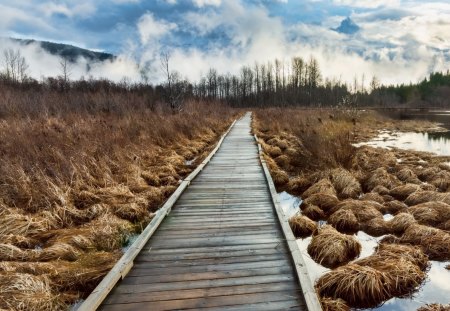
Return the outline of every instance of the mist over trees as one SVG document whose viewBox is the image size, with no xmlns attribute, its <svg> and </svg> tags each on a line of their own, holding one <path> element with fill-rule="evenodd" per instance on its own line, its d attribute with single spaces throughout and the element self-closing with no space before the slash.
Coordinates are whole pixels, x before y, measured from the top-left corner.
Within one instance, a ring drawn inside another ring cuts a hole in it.
<svg viewBox="0 0 450 311">
<path fill-rule="evenodd" d="M 187 81 L 176 69 L 171 67 L 170 53 L 161 54 L 160 74 L 163 78 L 163 82 L 155 86 L 148 83 L 148 72 L 142 72 L 142 82 L 132 82 L 125 80 L 119 83 L 112 82 L 107 79 L 81 79 L 73 82 L 70 78 L 74 64 L 63 57 L 60 63 L 60 76 L 50 77 L 37 81 L 27 76 L 28 64 L 19 50 L 7 49 L 1 54 L 0 83 L 23 88 L 48 89 L 66 92 L 70 90 L 92 92 L 98 91 L 107 92 L 138 92 L 146 95 L 149 107 L 154 107 L 156 102 L 164 103 L 175 113 L 182 111 L 184 102 L 190 99 L 206 100 L 212 102 L 218 101 L 237 107 L 301 106 L 308 107 L 450 107 L 450 72 L 442 73 L 433 73 L 418 84 L 387 86 L 382 85 L 377 77 L 367 78 L 365 76 L 355 77 L 351 84 L 335 78 L 326 78 L 322 75 L 319 62 L 313 56 L 308 59 L 296 57 L 286 61 L 277 59 L 263 63 L 256 63 L 242 67 L 238 74 L 221 73 L 212 67 L 198 82 Z"/>
</svg>

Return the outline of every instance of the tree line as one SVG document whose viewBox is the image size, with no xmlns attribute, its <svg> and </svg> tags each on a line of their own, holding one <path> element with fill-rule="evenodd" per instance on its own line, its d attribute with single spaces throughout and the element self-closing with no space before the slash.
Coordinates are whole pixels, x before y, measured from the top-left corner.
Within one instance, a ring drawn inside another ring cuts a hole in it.
<svg viewBox="0 0 450 311">
<path fill-rule="evenodd" d="M 272 106 L 335 107 L 343 106 L 362 107 L 389 107 L 403 105 L 420 105 L 449 106 L 450 84 L 450 73 L 434 73 L 417 84 L 383 86 L 375 76 L 367 84 L 365 76 L 357 78 L 350 84 L 337 79 L 326 78 L 322 75 L 319 62 L 313 57 L 306 59 L 299 57 L 294 57 L 288 61 L 276 59 L 265 63 L 255 63 L 251 66 L 243 66 L 238 74 L 220 73 L 213 67 L 195 83 L 183 78 L 181 74 L 171 68 L 170 54 L 164 53 L 161 57 L 161 69 L 164 83 L 156 85 L 149 84 L 147 79 L 132 83 L 126 80 L 116 83 L 104 79 L 70 80 L 72 63 L 62 58 L 60 64 L 60 76 L 46 78 L 39 82 L 28 76 L 28 65 L 25 58 L 19 52 L 9 49 L 3 52 L 3 69 L 0 73 L 0 82 L 12 84 L 23 87 L 46 88 L 62 91 L 72 90 L 85 91 L 103 90 L 116 92 L 129 91 L 147 93 L 152 100 L 166 102 L 174 112 L 182 110 L 183 102 L 193 98 L 202 100 L 223 102 L 236 107 L 249 107 L 253 106 L 264 107 Z"/>
</svg>

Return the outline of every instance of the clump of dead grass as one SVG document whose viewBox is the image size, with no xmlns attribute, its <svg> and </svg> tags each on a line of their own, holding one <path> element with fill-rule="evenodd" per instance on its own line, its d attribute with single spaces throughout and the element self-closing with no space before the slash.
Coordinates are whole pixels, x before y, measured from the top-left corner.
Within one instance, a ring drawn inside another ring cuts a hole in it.
<svg viewBox="0 0 450 311">
<path fill-rule="evenodd" d="M 361 185 L 351 173 L 345 169 L 341 168 L 331 170 L 330 175 L 330 179 L 337 193 L 338 197 L 342 199 L 353 198 L 357 198 L 362 192 Z"/>
<path fill-rule="evenodd" d="M 323 275 L 317 282 L 315 286 L 320 297 L 326 297 L 334 299 L 344 299 L 351 307 L 360 308 L 370 308 L 375 307 L 391 297 L 386 287 L 389 280 L 388 274 L 371 267 L 354 264 L 347 264 Z"/>
<path fill-rule="evenodd" d="M 323 310 L 326 311 L 350 311 L 350 308 L 347 304 L 345 300 L 341 299 L 333 299 L 326 297 L 324 297 L 320 299 L 320 302 Z"/>
<path fill-rule="evenodd" d="M 411 214 L 402 212 L 396 215 L 395 215 L 393 219 L 387 222 L 389 227 L 390 232 L 399 235 L 403 233 L 411 226 L 417 223 L 415 219 Z"/>
<path fill-rule="evenodd" d="M 371 193 L 367 193 L 361 196 L 360 200 L 365 201 L 373 201 L 378 203 L 383 204 L 385 200 L 384 199 L 381 195 L 375 192 L 369 192 Z"/>
<path fill-rule="evenodd" d="M 352 210 L 346 209 L 339 209 L 328 218 L 328 223 L 338 230 L 339 232 L 348 233 L 356 233 L 359 229 L 360 224 L 358 220 Z"/>
<path fill-rule="evenodd" d="M 391 200 L 393 201 L 386 202 L 383 204 L 383 208 L 379 211 L 382 212 L 384 214 L 392 214 L 394 215 L 399 213 L 407 209 L 408 206 L 404 203 L 397 200 Z"/>
<path fill-rule="evenodd" d="M 293 232 L 295 237 L 304 238 L 310 236 L 316 229 L 317 231 L 317 223 L 307 217 L 300 215 L 295 215 L 289 219 L 289 224 Z"/>
<path fill-rule="evenodd" d="M 413 206 L 407 209 L 408 213 L 412 214 L 419 224 L 435 227 L 450 220 L 450 205 L 443 202 L 438 202 L 432 201 Z"/>
<path fill-rule="evenodd" d="M 361 230 L 372 236 L 377 237 L 378 237 L 382 236 L 391 232 L 389 224 L 382 218 L 377 217 L 369 220 L 361 224 Z"/>
<path fill-rule="evenodd" d="M 321 193 L 333 196 L 337 197 L 336 196 L 336 191 L 333 186 L 329 179 L 324 178 L 314 184 L 310 187 L 302 194 L 302 198 L 306 199 L 310 196 Z"/>
<path fill-rule="evenodd" d="M 361 249 L 361 245 L 354 237 L 340 233 L 332 227 L 328 225 L 325 225 L 314 232 L 312 239 L 307 249 L 309 255 L 317 262 L 325 267 L 332 268 L 345 264 L 359 256 Z"/>
<path fill-rule="evenodd" d="M 302 203 L 301 208 L 301 213 L 305 216 L 315 221 L 323 220 L 326 219 L 326 215 L 323 211 L 322 209 L 317 206 L 309 204 Z"/>
<path fill-rule="evenodd" d="M 319 207 L 325 214 L 329 214 L 330 211 L 334 209 L 335 206 L 339 204 L 339 200 L 336 197 L 336 196 L 325 193 L 316 193 L 307 197 L 303 202 L 306 206 L 309 205 L 313 205 Z"/>
<path fill-rule="evenodd" d="M 416 191 L 408 196 L 405 201 L 404 201 L 407 205 L 412 206 L 432 201 L 444 202 L 445 203 L 450 204 L 450 193 L 441 193 L 433 191 Z"/>
<path fill-rule="evenodd" d="M 367 191 L 372 191 L 375 187 L 380 186 L 382 186 L 388 189 L 392 189 L 402 184 L 400 180 L 398 180 L 398 178 L 393 175 L 389 174 L 384 167 L 381 167 L 370 173 L 364 183 L 364 186 Z"/>
<path fill-rule="evenodd" d="M 316 284 L 316 289 L 321 297 L 329 297 L 335 299 L 345 299 L 351 307 L 358 308 L 372 308 L 393 297 L 402 297 L 410 294 L 419 289 L 426 277 L 425 271 L 428 266 L 428 257 L 417 247 L 402 245 L 384 244 L 380 244 L 373 255 L 338 268 L 326 274 L 320 278 Z"/>
<path fill-rule="evenodd" d="M 416 310 L 419 311 L 449 311 L 450 309 L 450 304 L 446 304 L 446 305 L 434 303 L 432 304 L 427 304 Z"/>
<path fill-rule="evenodd" d="M 412 184 L 408 183 L 409 184 L 402 185 L 394 188 L 390 190 L 389 195 L 390 195 L 397 199 L 402 201 L 412 194 L 421 189 L 419 185 Z"/>
<path fill-rule="evenodd" d="M 402 169 L 396 173 L 397 178 L 403 182 L 407 183 L 416 184 L 420 185 L 422 183 L 414 172 L 414 171 L 409 168 L 404 168 Z"/>
<path fill-rule="evenodd" d="M 39 276 L 22 273 L 0 273 L 0 308 L 4 309 L 29 311 L 42 310 L 64 310 L 68 307 L 57 294 L 52 291 L 50 284 L 50 280 L 45 276 Z"/>
<path fill-rule="evenodd" d="M 398 241 L 403 244 L 409 244 L 413 245 L 420 246 L 424 252 L 432 260 L 438 260 L 443 261 L 450 260 L 450 233 L 442 230 L 430 227 L 417 224 L 413 224 L 407 228 L 403 234 Z"/>
</svg>

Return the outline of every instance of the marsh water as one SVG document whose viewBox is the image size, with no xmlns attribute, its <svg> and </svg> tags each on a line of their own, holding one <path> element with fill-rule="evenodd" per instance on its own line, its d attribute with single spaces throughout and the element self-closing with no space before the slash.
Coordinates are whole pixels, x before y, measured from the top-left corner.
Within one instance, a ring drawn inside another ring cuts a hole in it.
<svg viewBox="0 0 450 311">
<path fill-rule="evenodd" d="M 377 137 L 367 142 L 355 145 L 368 145 L 376 147 L 388 148 L 396 148 L 420 151 L 432 152 L 438 155 L 446 156 L 450 156 L 450 111 L 445 110 L 439 111 L 401 110 L 381 110 L 380 113 L 396 120 L 425 120 L 439 123 L 441 127 L 447 129 L 446 131 L 442 131 L 431 133 L 407 132 L 395 132 L 381 131 Z"/>
<path fill-rule="evenodd" d="M 393 298 L 374 310 L 387 311 L 404 311 L 415 310 L 426 304 L 435 303 L 447 304 L 450 300 L 450 271 L 445 268 L 448 263 L 443 262 L 431 261 L 427 279 L 419 290 L 410 297 L 398 298 Z M 310 237 L 303 239 L 297 239 L 297 244 L 301 252 L 311 280 L 313 284 L 324 274 L 331 270 L 315 262 L 307 252 L 307 248 L 312 238 Z M 278 199 L 286 217 L 291 217 L 297 213 L 301 213 L 300 207 L 301 199 L 286 192 L 278 193 Z M 355 236 L 361 244 L 362 248 L 361 253 L 358 259 L 364 258 L 373 254 L 378 242 L 385 236 L 377 237 L 373 237 L 360 230 Z M 385 214 L 383 220 L 388 221 L 394 217 L 389 214 Z M 322 225 L 326 222 L 320 222 L 319 225 Z"/>
</svg>

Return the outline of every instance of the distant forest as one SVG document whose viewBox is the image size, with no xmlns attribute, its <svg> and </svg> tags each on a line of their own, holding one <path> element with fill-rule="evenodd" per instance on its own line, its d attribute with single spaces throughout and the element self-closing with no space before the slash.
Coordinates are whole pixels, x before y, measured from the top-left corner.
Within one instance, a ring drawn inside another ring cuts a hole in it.
<svg viewBox="0 0 450 311">
<path fill-rule="evenodd" d="M 173 111 L 181 110 L 184 102 L 190 99 L 197 99 L 211 101 L 219 101 L 237 107 L 299 106 L 310 107 L 450 107 L 450 71 L 434 73 L 419 83 L 386 86 L 381 84 L 376 77 L 367 78 L 364 76 L 357 78 L 350 84 L 337 79 L 323 78 L 318 61 L 313 57 L 307 60 L 300 57 L 294 57 L 289 62 L 277 60 L 242 67 L 239 74 L 223 74 L 212 68 L 197 82 L 192 82 L 182 78 L 181 74 L 171 69 L 170 55 L 161 55 L 161 72 L 165 82 L 155 86 L 144 82 L 148 73 L 142 71 L 142 82 L 132 83 L 125 81 L 116 83 L 103 79 L 85 79 L 74 81 L 70 79 L 72 63 L 61 57 L 61 74 L 56 77 L 51 77 L 36 81 L 28 76 L 28 66 L 26 60 L 19 51 L 7 50 L 3 54 L 0 70 L 0 84 L 17 87 L 24 89 L 30 88 L 42 90 L 49 89 L 53 91 L 75 91 L 136 92 L 144 94 L 149 102 L 166 102 Z"/>
</svg>

